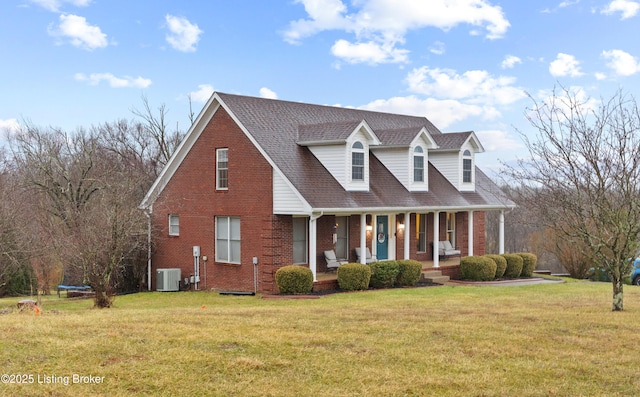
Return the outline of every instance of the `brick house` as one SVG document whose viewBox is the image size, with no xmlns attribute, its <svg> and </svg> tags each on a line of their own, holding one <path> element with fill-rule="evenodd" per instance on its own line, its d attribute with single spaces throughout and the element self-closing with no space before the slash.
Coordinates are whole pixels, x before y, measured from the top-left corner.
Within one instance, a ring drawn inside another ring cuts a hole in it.
<svg viewBox="0 0 640 397">
<path fill-rule="evenodd" d="M 140 205 L 150 216 L 150 233 L 154 238 L 154 249 L 149 261 L 149 289 L 156 288 L 152 275 L 161 268 L 180 268 L 182 278 L 193 275 L 197 288 L 252 292 L 278 292 L 273 276 L 278 268 L 292 264 L 308 266 L 315 276 L 327 270 L 323 252 L 333 249 L 338 258 L 356 262 L 355 247 L 367 248 L 379 259 L 415 259 L 439 265 L 439 241 L 448 240 L 465 255 L 485 254 L 485 211 L 503 211 L 515 206 L 485 174 L 475 166 L 475 157 L 485 151 L 474 132 L 442 133 L 426 118 L 217 93 L 214 93 Z"/>
</svg>

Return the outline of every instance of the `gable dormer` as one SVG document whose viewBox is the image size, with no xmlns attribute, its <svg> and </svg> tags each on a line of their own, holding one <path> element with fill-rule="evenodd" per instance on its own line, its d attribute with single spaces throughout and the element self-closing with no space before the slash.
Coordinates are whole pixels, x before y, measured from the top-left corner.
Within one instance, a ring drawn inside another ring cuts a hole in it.
<svg viewBox="0 0 640 397">
<path fill-rule="evenodd" d="M 424 127 L 417 130 L 416 128 L 392 130 L 376 131 L 382 142 L 382 144 L 372 149 L 374 154 L 385 166 L 405 187 L 409 191 L 416 192 L 429 190 L 429 185 L 427 167 L 429 159 L 429 151 L 438 147 L 435 141 Z"/>
<path fill-rule="evenodd" d="M 468 191 L 475 191 L 475 183 L 476 179 L 475 174 L 475 154 L 484 152 L 484 149 L 473 131 L 458 133 L 447 133 L 434 136 L 439 148 L 430 153 L 430 160 L 435 167 L 444 175 L 447 180 L 461 192 Z"/>
<path fill-rule="evenodd" d="M 359 121 L 351 121 L 298 126 L 298 145 L 308 147 L 311 152 L 343 187 L 346 191 L 369 191 L 369 159 L 370 147 L 379 145 L 380 141 L 364 119 Z"/>
</svg>

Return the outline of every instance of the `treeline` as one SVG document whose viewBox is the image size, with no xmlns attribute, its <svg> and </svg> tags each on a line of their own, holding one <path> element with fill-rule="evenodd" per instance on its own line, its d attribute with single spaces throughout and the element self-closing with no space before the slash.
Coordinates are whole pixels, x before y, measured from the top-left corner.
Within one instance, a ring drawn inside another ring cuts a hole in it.
<svg viewBox="0 0 640 397">
<path fill-rule="evenodd" d="M 71 285 L 90 285 L 95 294 L 94 303 L 96 307 L 109 307 L 116 292 L 142 290 L 146 284 L 146 266 L 148 247 L 148 222 L 145 214 L 138 205 L 184 135 L 181 130 L 168 128 L 165 121 L 167 111 L 164 105 L 153 111 L 144 97 L 144 110 L 134 112 L 138 119 L 114 121 L 70 132 L 51 127 L 43 128 L 26 122 L 16 133 L 8 137 L 8 144 L 0 153 L 0 296 L 39 292 L 46 295 L 61 282 Z"/>
</svg>

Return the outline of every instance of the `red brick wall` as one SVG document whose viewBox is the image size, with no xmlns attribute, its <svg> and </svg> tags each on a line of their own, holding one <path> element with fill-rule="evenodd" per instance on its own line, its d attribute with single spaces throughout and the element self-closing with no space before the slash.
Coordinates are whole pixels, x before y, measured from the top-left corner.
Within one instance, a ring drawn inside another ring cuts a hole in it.
<svg viewBox="0 0 640 397">
<path fill-rule="evenodd" d="M 160 268 L 182 268 L 182 279 L 194 273 L 192 246 L 197 245 L 201 246 L 201 255 L 209 257 L 206 265 L 201 261 L 200 271 L 201 279 L 200 288 L 217 288 L 223 290 L 254 291 L 254 269 L 252 258 L 257 257 L 260 265 L 258 271 L 258 291 L 270 291 L 274 289 L 272 278 L 275 267 L 287 262 L 281 251 L 283 245 L 291 246 L 290 225 L 291 217 L 284 218 L 272 216 L 272 168 L 224 110 L 220 107 L 173 176 L 154 205 L 152 222 L 157 236 L 152 262 L 152 284 L 155 289 L 155 269 Z M 241 216 L 241 265 L 216 263 L 214 245 L 216 216 Z M 216 192 L 216 165 L 215 154 L 217 148 L 229 148 L 229 190 Z M 168 214 L 177 214 L 180 218 L 180 236 L 168 236 Z"/>
</svg>

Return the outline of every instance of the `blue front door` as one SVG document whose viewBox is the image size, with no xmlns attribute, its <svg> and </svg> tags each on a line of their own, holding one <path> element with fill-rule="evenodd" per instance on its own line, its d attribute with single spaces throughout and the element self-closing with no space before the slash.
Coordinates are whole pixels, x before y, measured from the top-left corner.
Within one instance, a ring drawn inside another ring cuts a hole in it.
<svg viewBox="0 0 640 397">
<path fill-rule="evenodd" d="M 388 242 L 389 238 L 388 231 L 388 216 L 377 216 L 376 219 L 377 226 L 376 227 L 376 233 L 375 237 L 376 243 L 376 255 L 378 260 L 383 260 L 388 259 Z"/>
</svg>

